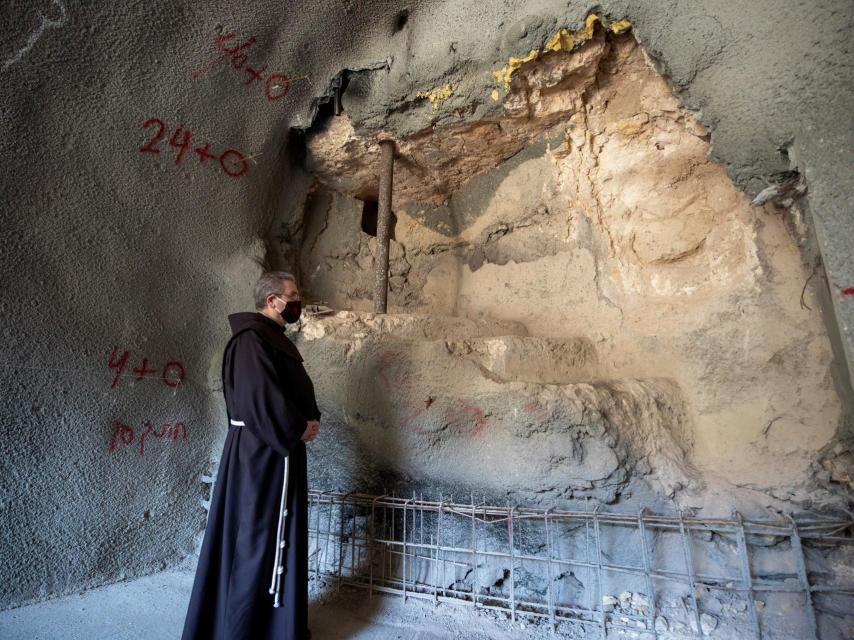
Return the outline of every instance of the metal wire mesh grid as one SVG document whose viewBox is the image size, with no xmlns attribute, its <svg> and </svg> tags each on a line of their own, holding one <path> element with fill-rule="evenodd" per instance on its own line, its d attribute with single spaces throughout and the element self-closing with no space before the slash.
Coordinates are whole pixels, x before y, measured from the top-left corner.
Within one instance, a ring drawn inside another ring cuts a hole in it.
<svg viewBox="0 0 854 640">
<path fill-rule="evenodd" d="M 627 630 L 658 639 L 656 620 L 663 594 L 676 595 L 684 602 L 686 632 L 700 637 L 703 593 L 726 593 L 740 601 L 740 611 L 746 611 L 751 637 L 762 638 L 762 617 L 754 597 L 762 593 L 793 598 L 803 610 L 804 637 L 819 638 L 816 599 L 821 593 L 854 596 L 854 585 L 842 584 L 832 576 L 808 574 L 803 543 L 837 546 L 853 544 L 854 521 L 814 518 L 808 520 L 746 521 L 736 512 L 731 519 L 698 519 L 693 517 L 656 515 L 643 511 L 635 515 L 587 511 L 573 511 L 437 501 L 354 493 L 346 494 L 313 490 L 309 492 L 310 573 L 315 577 L 370 590 L 506 612 L 514 622 L 519 616 L 546 619 L 554 626 L 564 620 L 594 628 L 605 638 L 610 630 Z M 785 560 L 775 559 L 775 570 L 769 574 L 752 567 L 751 552 L 755 540 L 773 541 Z M 613 593 L 636 592 L 640 605 L 634 614 L 612 611 Z"/>
</svg>

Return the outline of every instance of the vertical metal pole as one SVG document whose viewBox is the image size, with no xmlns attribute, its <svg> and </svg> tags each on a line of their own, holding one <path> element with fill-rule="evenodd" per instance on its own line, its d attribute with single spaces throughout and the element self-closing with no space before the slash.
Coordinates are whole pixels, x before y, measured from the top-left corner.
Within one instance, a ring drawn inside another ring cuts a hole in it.
<svg viewBox="0 0 854 640">
<path fill-rule="evenodd" d="M 312 572 L 311 546 L 312 538 L 312 532 L 311 525 L 314 506 L 315 495 L 309 491 L 308 496 L 308 514 L 307 518 L 308 522 L 309 540 L 308 544 L 309 544 L 308 566 L 309 576 Z M 315 584 L 317 586 L 317 580 Z"/>
<path fill-rule="evenodd" d="M 407 506 L 410 501 L 408 498 L 404 503 L 403 508 L 403 546 L 402 583 L 402 593 L 403 601 L 406 602 L 406 547 L 407 535 L 406 531 L 407 527 Z"/>
<path fill-rule="evenodd" d="M 381 154 L 378 205 L 377 236 L 377 255 L 375 266 L 374 308 L 376 313 L 386 313 L 387 307 L 388 274 L 389 264 L 389 245 L 393 173 L 393 165 L 394 145 L 392 141 L 385 140 L 380 142 Z"/>
<path fill-rule="evenodd" d="M 515 562 L 514 537 L 514 527 L 513 514 L 516 504 L 509 509 L 508 528 L 508 534 L 510 550 L 510 590 L 511 612 L 511 619 L 514 623 L 516 620 L 515 583 L 515 572 L 514 568 Z M 549 581 L 549 588 L 551 586 Z"/>
<path fill-rule="evenodd" d="M 438 516 L 437 521 L 437 537 L 436 541 L 437 551 L 437 563 L 439 560 L 439 555 L 441 552 L 441 557 L 442 575 L 441 580 L 443 597 L 446 596 L 445 586 L 446 584 L 446 574 L 445 555 L 444 551 L 439 551 L 442 544 L 442 527 L 443 503 L 443 497 L 440 493 L 440 499 Z M 438 602 L 437 594 L 435 594 L 434 601 Z"/>
<path fill-rule="evenodd" d="M 791 547 L 794 555 L 798 570 L 799 577 L 804 593 L 805 607 L 813 638 L 818 640 L 818 634 L 817 623 L 812 598 L 812 594 L 806 567 L 800 536 L 798 531 L 797 524 L 792 516 L 787 516 L 791 524 Z"/>
<path fill-rule="evenodd" d="M 330 559 L 329 544 L 331 540 L 332 532 L 332 503 L 333 497 L 331 494 L 327 504 L 328 510 L 327 515 L 328 513 L 327 523 L 325 533 L 324 560 L 327 566 L 327 570 L 330 574 L 333 568 Z"/>
<path fill-rule="evenodd" d="M 761 639 L 761 631 L 754 600 L 754 595 L 750 563 L 744 530 L 742 517 L 740 513 L 736 511 L 735 515 L 738 522 L 737 539 L 742 575 L 747 591 L 748 601 L 747 603 L 751 618 L 754 634 L 757 639 Z"/>
<path fill-rule="evenodd" d="M 374 558 L 374 548 L 376 536 L 376 502 L 385 495 L 374 497 L 371 504 L 371 514 L 369 532 L 369 542 L 368 544 L 369 550 L 368 554 L 369 558 L 369 568 L 370 572 L 369 581 L 369 599 L 372 598 L 373 590 Z"/>
<path fill-rule="evenodd" d="M 475 505 L 473 501 L 473 493 L 471 496 L 471 505 L 472 509 L 471 516 L 471 522 L 472 530 L 471 535 L 472 551 L 473 573 L 473 586 L 472 590 L 473 600 L 473 606 L 477 607 L 478 572 L 477 569 L 477 549 Z"/>
<path fill-rule="evenodd" d="M 321 555 L 320 532 L 320 521 L 321 501 L 323 494 L 322 490 L 315 501 L 316 517 L 316 566 L 315 570 L 316 578 L 319 583 L 320 577 L 320 559 Z"/>
<path fill-rule="evenodd" d="M 386 561 L 389 545 L 385 541 L 382 545 L 381 572 L 381 581 L 384 585 L 386 582 L 386 567 L 387 563 Z M 388 520 L 388 505 L 386 504 L 383 508 L 383 540 L 389 540 L 393 538 L 390 538 L 388 533 L 389 529 Z M 393 512 L 391 517 L 394 517 Z"/>
<path fill-rule="evenodd" d="M 555 607 L 555 597 L 553 591 L 554 583 L 552 563 L 555 555 L 555 548 L 553 542 L 549 518 L 549 513 L 556 508 L 552 506 L 547 509 L 545 513 L 545 525 L 547 545 L 548 561 L 547 570 L 548 568 L 548 589 L 547 589 L 549 613 L 550 620 L 553 634 L 556 632 Z"/>
<path fill-rule="evenodd" d="M 585 544 L 584 559 L 587 564 L 586 571 L 586 585 L 591 585 L 590 589 L 585 588 L 585 594 L 587 595 L 590 605 L 589 610 L 593 619 L 595 620 L 596 612 L 596 607 L 595 600 L 596 594 L 594 589 L 591 593 L 593 583 L 592 578 L 592 570 L 590 566 L 591 561 L 590 554 L 590 543 L 589 518 L 585 517 Z M 588 497 L 585 501 L 585 514 L 589 509 Z"/>
<path fill-rule="evenodd" d="M 344 538 L 344 527 L 345 507 L 344 500 L 346 499 L 346 495 L 342 500 L 339 507 L 340 529 L 339 539 L 338 543 L 339 547 L 339 557 L 337 569 L 337 582 L 336 591 L 340 591 L 344 561 L 346 550 Z"/>
<path fill-rule="evenodd" d="M 596 563 L 598 583 L 598 601 L 595 605 L 600 608 L 601 614 L 601 621 L 602 636 L 603 640 L 607 639 L 607 617 L 604 604 L 605 589 L 603 575 L 601 548 L 601 542 L 600 525 L 598 517 L 599 504 L 593 511 L 593 520 L 596 549 Z"/>
<path fill-rule="evenodd" d="M 680 531 L 682 542 L 683 552 L 686 569 L 690 583 L 690 597 L 695 625 L 695 633 L 698 638 L 702 636 L 699 608 L 696 595 L 696 583 L 691 545 L 690 534 L 686 532 L 682 511 L 680 509 L 679 514 Z"/>
<path fill-rule="evenodd" d="M 638 529 L 641 540 L 641 545 L 644 568 L 649 600 L 649 604 L 647 616 L 647 623 L 649 630 L 653 632 L 654 636 L 658 639 L 658 634 L 655 628 L 654 622 L 655 604 L 655 595 L 652 577 L 651 576 L 651 564 L 647 546 L 645 522 L 643 521 L 644 509 L 638 513 Z"/>
<path fill-rule="evenodd" d="M 355 579 L 356 571 L 355 572 L 357 560 L 356 558 L 357 554 L 356 540 L 357 534 L 357 506 L 355 502 L 352 505 L 352 509 L 353 517 L 352 519 L 351 550 L 350 577 Z"/>
</svg>

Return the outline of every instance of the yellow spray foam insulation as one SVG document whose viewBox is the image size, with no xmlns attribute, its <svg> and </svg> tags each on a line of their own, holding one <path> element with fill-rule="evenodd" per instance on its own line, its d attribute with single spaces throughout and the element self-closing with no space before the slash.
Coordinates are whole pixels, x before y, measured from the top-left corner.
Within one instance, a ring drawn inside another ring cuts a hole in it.
<svg viewBox="0 0 854 640">
<path fill-rule="evenodd" d="M 438 109 L 439 103 L 450 98 L 453 93 L 452 85 L 448 84 L 431 91 L 424 91 L 416 93 L 416 98 L 428 98 L 434 110 Z"/>
<path fill-rule="evenodd" d="M 614 22 L 609 25 L 612 32 L 616 34 L 620 34 L 628 31 L 631 27 L 630 21 L 626 20 L 621 20 Z"/>
<path fill-rule="evenodd" d="M 597 22 L 604 23 L 614 34 L 620 34 L 631 28 L 631 23 L 627 20 L 620 20 L 609 24 L 604 22 L 597 14 L 591 14 L 586 17 L 584 28 L 574 32 L 561 28 L 546 44 L 542 53 L 562 51 L 569 51 L 593 38 L 594 27 Z M 541 54 L 540 50 L 536 49 L 530 51 L 528 55 L 520 58 L 510 57 L 507 64 L 501 69 L 493 72 L 496 81 L 503 84 L 505 92 L 509 91 L 513 73 L 524 64 L 538 58 Z M 491 94 L 494 100 L 498 99 L 495 89 Z"/>
</svg>

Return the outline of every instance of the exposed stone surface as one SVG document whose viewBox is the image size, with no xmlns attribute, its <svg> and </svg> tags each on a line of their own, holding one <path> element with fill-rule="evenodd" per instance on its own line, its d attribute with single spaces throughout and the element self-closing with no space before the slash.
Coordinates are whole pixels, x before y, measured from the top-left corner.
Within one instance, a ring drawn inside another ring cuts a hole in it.
<svg viewBox="0 0 854 640">
<path fill-rule="evenodd" d="M 703 612 L 700 616 L 700 620 L 701 630 L 704 635 L 711 635 L 714 630 L 716 629 L 718 622 L 717 618 L 711 615 Z"/>
<path fill-rule="evenodd" d="M 431 316 L 428 321 L 449 339 L 417 338 L 426 322 L 395 316 L 361 318 L 354 313 L 339 313 L 332 317 L 318 317 L 307 322 L 297 342 L 314 370 L 324 371 L 316 383 L 328 435 L 315 453 L 327 460 L 337 460 L 336 467 L 320 471 L 323 486 L 343 488 L 368 484 L 369 471 L 365 466 L 345 472 L 335 451 L 345 440 L 379 471 L 447 487 L 474 487 L 529 502 L 591 496 L 610 502 L 626 487 L 632 473 L 645 478 L 666 496 L 690 484 L 697 489 L 696 474 L 686 461 L 685 409 L 679 388 L 669 380 L 596 380 L 586 365 L 596 357 L 589 342 L 561 339 L 552 350 L 547 339 L 521 336 L 477 337 L 487 326 L 469 321 L 472 337 L 458 336 L 466 321 Z M 496 323 L 491 332 L 501 331 L 502 323 Z"/>
<path fill-rule="evenodd" d="M 831 349 L 812 291 L 820 284 L 801 263 L 802 223 L 797 211 L 755 205 L 735 189 L 722 166 L 709 159 L 709 134 L 679 103 L 631 35 L 596 35 L 575 51 L 547 53 L 515 70 L 500 120 L 435 129 L 396 139 L 401 155 L 395 185 L 396 235 L 391 247 L 390 306 L 394 311 L 509 320 L 522 324 L 527 338 L 486 337 L 448 341 L 454 356 L 464 356 L 502 392 L 485 391 L 482 410 L 500 424 L 513 407 L 501 404 L 512 382 L 594 385 L 598 393 L 582 395 L 593 414 L 611 402 L 620 407 L 622 424 L 647 425 L 661 419 L 661 388 L 648 386 L 651 379 L 670 381 L 684 407 L 665 420 L 668 439 L 628 445 L 638 461 L 656 450 L 653 472 L 676 478 L 684 467 L 683 452 L 706 475 L 804 504 L 836 497 L 817 490 L 811 465 L 818 451 L 830 444 L 841 414 L 830 373 Z M 335 308 L 369 310 L 376 240 L 360 231 L 361 204 L 357 199 L 374 182 L 376 135 L 356 135 L 341 115 L 309 140 L 319 181 L 300 216 L 288 223 L 304 230 L 282 246 L 285 260 L 298 261 L 308 295 Z M 463 450 L 455 447 L 449 456 L 412 457 L 398 466 L 439 478 L 464 461 Z M 359 409 L 387 428 L 406 424 L 407 410 Z M 477 393 L 467 388 L 434 402 L 437 415 Z M 407 346 L 406 362 L 417 368 L 438 352 Z M 471 449 L 510 456 L 512 439 Z M 424 402 L 404 386 L 395 402 Z M 603 466 L 626 468 L 619 453 L 614 461 L 603 452 Z M 347 368 L 336 380 L 345 387 L 355 372 Z M 527 488 L 560 478 L 545 473 Z M 558 424 L 553 415 L 543 415 L 544 429 Z M 426 430 L 445 428 L 454 421 L 438 420 Z M 607 472 L 586 467 L 583 478 Z M 524 391 L 541 402 L 541 390 Z M 333 404 L 344 407 L 351 401 L 342 397 Z M 449 433 L 474 428 L 458 424 Z M 479 478 L 458 476 L 465 485 Z M 664 482 L 669 494 L 679 483 Z"/>
<path fill-rule="evenodd" d="M 531 141 L 582 107 L 582 95 L 595 81 L 600 63 L 610 47 L 602 32 L 598 32 L 595 40 L 572 55 L 551 53 L 513 76 L 511 85 L 513 89 L 504 104 L 505 117 L 499 120 L 428 130 L 403 138 L 385 131 L 365 136 L 357 136 L 347 116 L 330 119 L 328 127 L 311 136 L 308 142 L 309 155 L 308 167 L 320 180 L 337 191 L 365 199 L 375 198 L 379 175 L 379 140 L 392 139 L 396 144 L 393 207 L 413 202 L 439 203 L 458 190 L 473 177 L 492 169 L 516 154 Z"/>
</svg>

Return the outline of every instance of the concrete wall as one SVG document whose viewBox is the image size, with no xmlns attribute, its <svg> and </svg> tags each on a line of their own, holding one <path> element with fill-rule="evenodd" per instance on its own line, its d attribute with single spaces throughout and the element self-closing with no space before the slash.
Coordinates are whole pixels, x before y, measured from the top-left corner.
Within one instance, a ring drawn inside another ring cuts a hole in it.
<svg viewBox="0 0 854 640">
<path fill-rule="evenodd" d="M 0 606 L 9 606 L 163 568 L 190 552 L 203 520 L 199 476 L 218 455 L 224 429 L 216 384 L 218 355 L 227 334 L 225 314 L 249 307 L 248 287 L 258 270 L 272 215 L 290 204 L 290 176 L 283 147 L 288 128 L 309 126 L 316 102 L 342 70 L 389 67 L 365 86 L 362 104 L 347 107 L 363 126 L 381 126 L 392 106 L 443 83 L 454 72 L 472 79 L 464 100 L 479 90 L 488 113 L 493 71 L 543 41 L 556 26 L 579 27 L 591 6 L 579 2 L 410 2 L 404 25 L 399 2 L 316 2 L 308 9 L 294 2 L 91 4 L 65 0 L 41 0 L 0 7 L 0 134 L 2 225 L 2 416 L 0 516 L 2 527 Z M 844 347 L 850 355 L 854 297 L 840 293 L 852 284 L 852 226 L 844 218 L 850 186 L 850 111 L 850 4 L 828 0 L 806 7 L 794 2 L 710 3 L 604 2 L 606 15 L 632 19 L 637 36 L 671 73 L 712 131 L 712 154 L 724 161 L 738 184 L 758 192 L 765 177 L 795 164 L 806 176 Z M 452 115 L 451 99 L 436 110 L 422 100 L 418 120 L 389 118 L 401 133 Z M 154 143 L 159 153 L 140 151 L 158 132 L 162 120 L 164 138 Z M 179 129 L 193 131 L 183 154 Z M 224 49 L 240 48 L 233 58 L 220 59 Z"/>
</svg>

